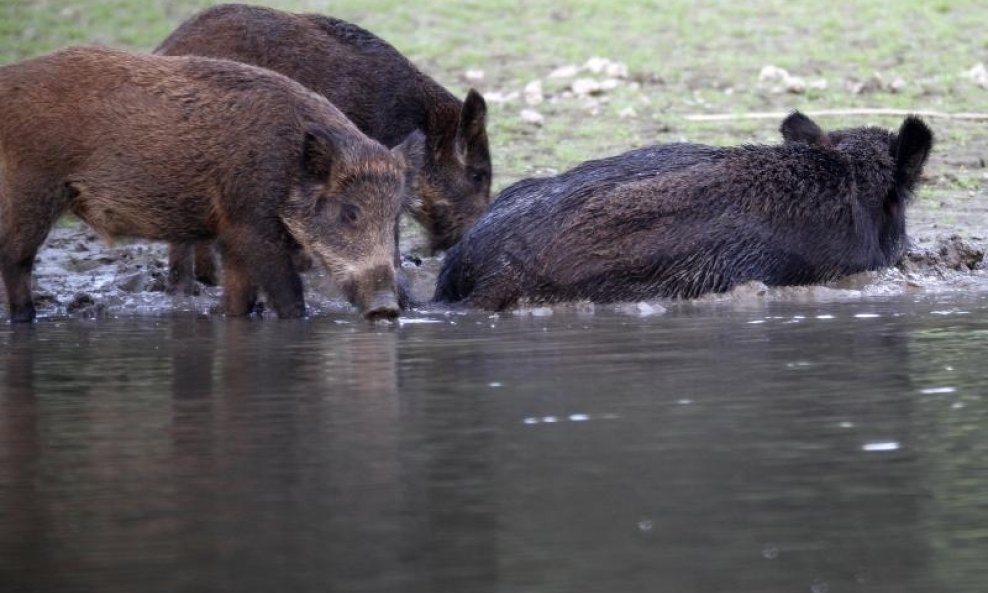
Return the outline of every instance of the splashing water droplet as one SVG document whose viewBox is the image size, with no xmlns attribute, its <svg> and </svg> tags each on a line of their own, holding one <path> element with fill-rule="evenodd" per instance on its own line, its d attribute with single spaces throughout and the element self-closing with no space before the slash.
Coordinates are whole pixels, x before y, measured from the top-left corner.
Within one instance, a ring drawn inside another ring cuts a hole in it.
<svg viewBox="0 0 988 593">
<path fill-rule="evenodd" d="M 867 443 L 862 446 L 862 450 L 870 452 L 879 452 L 894 451 L 900 449 L 900 443 L 893 441 L 886 441 L 884 442 L 877 442 Z"/>
<path fill-rule="evenodd" d="M 933 388 L 927 388 L 920 390 L 920 393 L 925 394 L 943 394 L 952 393 L 956 392 L 956 388 L 952 387 L 937 387 Z"/>
</svg>

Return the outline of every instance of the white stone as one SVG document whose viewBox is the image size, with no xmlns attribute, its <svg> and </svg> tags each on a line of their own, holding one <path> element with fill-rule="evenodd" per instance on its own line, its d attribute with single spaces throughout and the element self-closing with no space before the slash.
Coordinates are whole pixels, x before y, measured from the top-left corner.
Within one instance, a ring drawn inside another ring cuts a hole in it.
<svg viewBox="0 0 988 593">
<path fill-rule="evenodd" d="M 574 94 L 585 96 L 601 92 L 601 85 L 597 80 L 586 78 L 581 78 L 576 80 L 572 83 L 571 88 Z"/>
<path fill-rule="evenodd" d="M 544 100 L 542 82 L 539 80 L 533 80 L 524 87 L 523 94 L 526 105 L 535 106 L 541 104 Z"/>
<path fill-rule="evenodd" d="M 520 97 L 520 93 L 516 91 L 509 91 L 505 92 L 499 91 L 489 91 L 484 94 L 485 101 L 489 103 L 506 103 L 514 101 Z"/>
<path fill-rule="evenodd" d="M 988 90 L 988 70 L 983 63 L 978 63 L 969 70 L 965 72 L 965 76 L 971 79 L 979 86 Z"/>
<path fill-rule="evenodd" d="M 537 126 L 543 125 L 544 121 L 544 116 L 534 109 L 525 109 L 520 112 L 520 117 L 525 122 Z"/>
<path fill-rule="evenodd" d="M 555 69 L 547 76 L 552 79 L 567 78 L 572 78 L 579 72 L 579 68 L 575 65 L 565 65 Z"/>
<path fill-rule="evenodd" d="M 636 118 L 637 114 L 636 110 L 632 107 L 628 107 L 621 110 L 618 115 L 621 119 L 625 119 Z"/>
</svg>

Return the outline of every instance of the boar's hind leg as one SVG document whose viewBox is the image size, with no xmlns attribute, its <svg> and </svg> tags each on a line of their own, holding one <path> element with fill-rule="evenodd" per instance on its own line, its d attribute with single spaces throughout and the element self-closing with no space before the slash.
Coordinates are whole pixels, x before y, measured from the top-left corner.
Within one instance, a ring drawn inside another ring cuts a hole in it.
<svg viewBox="0 0 988 593">
<path fill-rule="evenodd" d="M 169 249 L 169 260 L 168 293 L 190 295 L 195 294 L 195 279 L 208 286 L 214 286 L 218 284 L 218 272 L 211 241 L 197 243 L 171 243 Z"/>
<path fill-rule="evenodd" d="M 195 285 L 193 279 L 193 255 L 194 243 L 170 243 L 169 248 L 169 267 L 167 291 L 173 294 L 193 295 L 195 291 Z"/>
<path fill-rule="evenodd" d="M 280 244 L 241 237 L 227 238 L 223 243 L 224 288 L 227 315 L 248 315 L 253 309 L 256 299 L 258 285 L 266 294 L 271 306 L 280 318 L 295 318 L 304 316 L 305 311 L 301 278 L 295 269 L 290 250 Z"/>
<path fill-rule="evenodd" d="M 35 256 L 54 222 L 68 204 L 67 191 L 33 192 L 18 192 L 16 184 L 12 184 L 11 196 L 0 196 L 0 207 L 4 210 L 0 214 L 0 267 L 7 292 L 7 298 L 11 322 L 31 322 L 36 315 L 31 292 L 31 278 Z"/>
<path fill-rule="evenodd" d="M 212 242 L 201 242 L 195 245 L 194 271 L 196 280 L 208 286 L 216 286 L 219 282 L 219 275 L 215 255 L 213 248 Z"/>
</svg>

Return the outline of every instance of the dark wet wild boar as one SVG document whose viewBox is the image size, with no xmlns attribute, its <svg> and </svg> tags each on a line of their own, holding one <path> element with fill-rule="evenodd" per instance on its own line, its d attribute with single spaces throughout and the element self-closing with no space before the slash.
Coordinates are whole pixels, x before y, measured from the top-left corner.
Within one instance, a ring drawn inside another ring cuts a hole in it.
<svg viewBox="0 0 988 593">
<path fill-rule="evenodd" d="M 184 243 L 218 239 L 225 269 L 224 301 L 227 315 L 249 315 L 261 289 L 280 318 L 304 315 L 302 283 L 291 261 L 302 245 L 322 261 L 349 299 L 369 318 L 397 316 L 393 227 L 423 148 L 420 134 L 392 151 L 365 136 L 323 97 L 279 74 L 244 64 L 196 57 L 141 56 L 102 48 L 73 48 L 0 68 L 0 260 L 12 321 L 29 321 L 36 315 L 31 296 L 31 275 L 35 254 L 55 220 L 65 211 L 73 212 L 105 237 L 130 236 Z"/>
<path fill-rule="evenodd" d="M 286 75 L 328 98 L 367 135 L 389 146 L 395 146 L 415 130 L 423 131 L 428 141 L 423 170 L 419 176 L 411 214 L 426 229 L 433 252 L 451 247 L 488 207 L 492 169 L 485 126 L 486 106 L 480 94 L 471 90 L 462 102 L 418 69 L 389 44 L 364 29 L 339 19 L 313 14 L 294 14 L 256 6 L 228 4 L 212 7 L 186 21 L 162 43 L 155 53 L 170 55 L 195 55 L 229 59 L 264 67 Z M 199 278 L 210 281 L 209 262 L 201 259 L 196 261 Z M 207 266 L 207 273 L 198 272 L 199 266 Z"/>
<path fill-rule="evenodd" d="M 933 134 L 919 118 L 908 117 L 896 133 L 868 126 L 825 133 L 807 117 L 795 112 L 782 123 L 783 145 L 722 148 L 685 143 L 654 146 L 581 165 L 556 177 L 523 180 L 504 190 L 481 220 L 445 257 L 434 299 L 496 310 L 514 306 L 519 299 L 544 302 L 586 299 L 607 302 L 664 297 L 691 297 L 730 289 L 752 279 L 771 285 L 796 285 L 829 281 L 842 275 L 894 265 L 906 247 L 905 210 L 932 146 Z"/>
</svg>

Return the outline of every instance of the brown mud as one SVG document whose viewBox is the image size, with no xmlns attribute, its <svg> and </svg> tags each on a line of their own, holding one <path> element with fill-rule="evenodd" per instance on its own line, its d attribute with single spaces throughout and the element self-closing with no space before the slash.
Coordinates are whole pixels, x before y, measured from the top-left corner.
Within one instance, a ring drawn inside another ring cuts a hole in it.
<svg viewBox="0 0 988 593">
<path fill-rule="evenodd" d="M 166 293 L 167 253 L 165 244 L 126 240 L 108 244 L 79 221 L 70 220 L 54 229 L 37 257 L 34 278 L 34 292 L 40 318 L 93 318 L 126 316 L 219 315 L 222 288 L 199 285 L 198 294 L 189 297 Z M 854 275 L 829 284 L 797 287 L 769 287 L 751 282 L 726 294 L 708 295 L 694 301 L 695 305 L 734 303 L 749 306 L 756 301 L 830 302 L 928 293 L 988 293 L 988 267 L 984 259 L 988 244 L 988 205 L 978 192 L 939 192 L 939 200 L 918 200 L 910 211 L 909 228 L 913 245 L 896 268 Z M 306 303 L 312 317 L 354 312 L 318 265 L 303 275 Z M 438 257 L 405 256 L 403 265 L 411 283 L 413 296 L 425 309 L 434 310 L 428 303 L 442 259 Z M 660 313 L 673 303 L 665 299 L 651 302 L 608 306 L 631 315 L 646 316 Z M 416 253 L 423 242 L 421 234 L 405 233 L 403 253 Z M 513 314 L 550 315 L 555 307 L 522 307 Z M 575 305 L 593 311 L 593 305 Z"/>
</svg>

